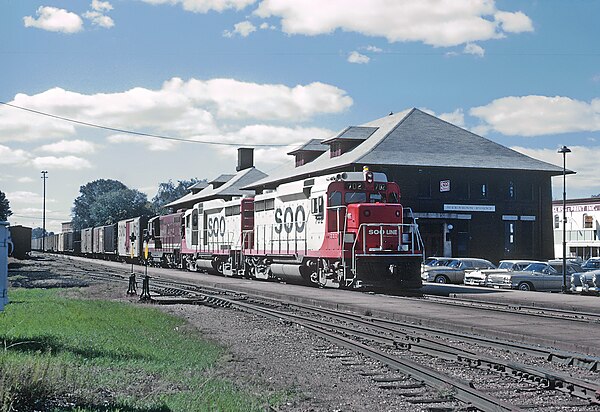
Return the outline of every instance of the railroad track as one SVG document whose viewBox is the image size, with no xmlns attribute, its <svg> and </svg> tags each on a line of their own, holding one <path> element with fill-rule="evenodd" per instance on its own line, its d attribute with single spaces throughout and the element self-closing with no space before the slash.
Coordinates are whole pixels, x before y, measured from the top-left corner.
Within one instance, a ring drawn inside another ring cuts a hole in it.
<svg viewBox="0 0 600 412">
<path fill-rule="evenodd" d="M 153 301 L 161 304 L 189 303 L 236 309 L 285 322 L 293 323 L 349 352 L 333 354 L 352 365 L 361 364 L 355 358 L 357 353 L 379 362 L 387 368 L 388 373 L 374 372 L 374 380 L 379 386 L 407 391 L 412 403 L 446 405 L 450 410 L 468 405 L 482 411 L 514 411 L 526 409 L 576 411 L 598 410 L 600 406 L 600 384 L 572 377 L 568 374 L 486 355 L 458 347 L 457 341 L 464 345 L 477 345 L 504 351 L 515 351 L 531 356 L 597 371 L 600 359 L 564 352 L 429 328 L 408 323 L 338 312 L 306 305 L 283 303 L 273 299 L 258 298 L 222 289 L 201 287 L 171 280 L 152 279 Z M 109 279 L 125 283 L 129 280 L 123 275 L 109 275 Z M 107 275 L 87 272 L 88 276 L 107 281 Z M 398 372 L 403 376 L 392 375 Z"/>
<path fill-rule="evenodd" d="M 540 307 L 516 304 L 493 302 L 470 299 L 451 297 L 444 297 L 432 295 L 425 295 L 420 298 L 400 296 L 386 295 L 384 296 L 405 300 L 425 301 L 431 303 L 463 307 L 470 307 L 482 310 L 487 310 L 491 311 L 513 313 L 517 312 L 522 315 L 542 318 L 561 319 L 592 324 L 600 324 L 600 313 L 585 312 L 545 307 Z"/>
<path fill-rule="evenodd" d="M 189 303 L 237 309 L 296 325 L 329 341 L 330 345 L 323 349 L 324 356 L 339 357 L 342 364 L 366 366 L 359 373 L 372 376 L 375 383 L 381 387 L 394 388 L 416 403 L 435 404 L 439 410 L 451 410 L 464 408 L 468 405 L 484 411 L 520 410 L 524 409 L 574 411 L 600 410 L 600 387 L 595 377 L 587 380 L 576 378 L 553 368 L 516 362 L 509 354 L 516 352 L 535 358 L 562 362 L 570 370 L 588 369 L 590 374 L 598 370 L 599 359 L 578 354 L 501 341 L 425 327 L 408 323 L 346 313 L 296 304 L 283 303 L 274 299 L 258 298 L 222 289 L 201 287 L 180 282 L 153 277 L 151 285 L 153 302 L 162 303 Z M 129 281 L 128 276 L 102 271 L 91 271 L 88 266 L 74 264 L 71 269 L 95 280 L 125 283 Z M 386 367 L 376 371 L 370 370 L 362 359 L 375 359 Z M 473 348 L 485 347 L 501 352 L 499 357 L 482 354 Z"/>
</svg>

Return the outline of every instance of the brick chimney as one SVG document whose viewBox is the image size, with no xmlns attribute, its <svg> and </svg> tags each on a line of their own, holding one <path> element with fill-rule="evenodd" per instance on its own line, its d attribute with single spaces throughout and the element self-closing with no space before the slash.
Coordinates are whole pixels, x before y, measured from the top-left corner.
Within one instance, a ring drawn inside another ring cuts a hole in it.
<svg viewBox="0 0 600 412">
<path fill-rule="evenodd" d="M 253 167 L 253 148 L 238 148 L 238 162 L 236 170 L 237 172 Z"/>
</svg>

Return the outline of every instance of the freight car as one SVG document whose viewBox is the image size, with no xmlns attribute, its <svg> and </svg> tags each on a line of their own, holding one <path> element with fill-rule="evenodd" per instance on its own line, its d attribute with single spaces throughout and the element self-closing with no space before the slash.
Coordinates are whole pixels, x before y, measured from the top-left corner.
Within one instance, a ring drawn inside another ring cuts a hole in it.
<svg viewBox="0 0 600 412">
<path fill-rule="evenodd" d="M 10 235 L 13 243 L 12 256 L 18 259 L 26 259 L 31 251 L 31 238 L 32 228 L 26 227 L 19 225 L 15 226 L 9 226 Z"/>
</svg>

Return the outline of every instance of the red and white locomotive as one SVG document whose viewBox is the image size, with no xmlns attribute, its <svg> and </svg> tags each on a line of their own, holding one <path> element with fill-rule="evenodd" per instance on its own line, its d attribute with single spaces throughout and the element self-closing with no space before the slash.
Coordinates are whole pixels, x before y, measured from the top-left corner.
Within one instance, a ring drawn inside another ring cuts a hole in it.
<svg viewBox="0 0 600 412">
<path fill-rule="evenodd" d="M 291 282 L 343 288 L 382 287 L 400 289 L 412 289 L 421 287 L 420 266 L 423 256 L 423 244 L 416 224 L 409 210 L 405 211 L 399 202 L 400 192 L 397 183 L 388 182 L 385 174 L 372 172 L 365 168 L 365 172 L 349 172 L 311 178 L 280 185 L 276 190 L 256 195 L 252 198 L 243 198 L 227 201 L 219 199 L 198 203 L 184 213 L 180 253 L 183 265 L 192 270 L 204 269 L 228 276 L 238 276 L 261 279 L 282 279 Z M 160 253 L 152 246 L 151 254 Z"/>
</svg>

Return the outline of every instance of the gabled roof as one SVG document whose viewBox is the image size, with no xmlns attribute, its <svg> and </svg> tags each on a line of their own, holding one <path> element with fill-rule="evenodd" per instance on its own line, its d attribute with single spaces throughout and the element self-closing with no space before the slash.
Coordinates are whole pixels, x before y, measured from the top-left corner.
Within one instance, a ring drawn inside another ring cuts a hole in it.
<svg viewBox="0 0 600 412">
<path fill-rule="evenodd" d="M 254 167 L 252 167 L 240 171 L 234 175 L 221 175 L 210 183 L 221 182 L 225 179 L 225 183 L 217 187 L 209 185 L 198 193 L 189 193 L 181 198 L 170 203 L 164 206 L 176 208 L 189 207 L 198 202 L 220 198 L 228 198 L 246 195 L 253 195 L 255 191 L 249 190 L 242 190 L 242 188 L 249 185 L 258 180 L 265 178 L 267 175 Z"/>
<path fill-rule="evenodd" d="M 353 150 L 332 158 L 326 152 L 310 163 L 296 167 L 292 165 L 246 187 L 247 188 L 273 187 L 284 182 L 323 174 L 347 168 L 353 165 L 368 165 L 442 167 L 540 171 L 555 175 L 562 174 L 562 168 L 524 155 L 417 109 L 414 108 L 408 112 L 392 114 L 360 126 L 366 129 L 376 128 L 368 138 Z"/>
<path fill-rule="evenodd" d="M 322 144 L 322 141 L 319 139 L 311 139 L 311 140 L 294 150 L 287 153 L 289 155 L 294 155 L 301 152 L 318 152 L 322 153 L 328 150 L 328 146 Z"/>
</svg>

